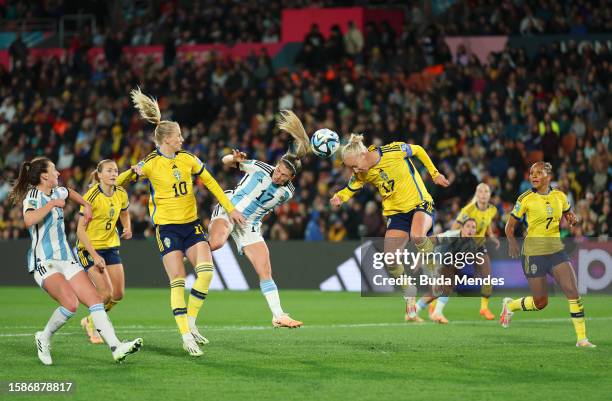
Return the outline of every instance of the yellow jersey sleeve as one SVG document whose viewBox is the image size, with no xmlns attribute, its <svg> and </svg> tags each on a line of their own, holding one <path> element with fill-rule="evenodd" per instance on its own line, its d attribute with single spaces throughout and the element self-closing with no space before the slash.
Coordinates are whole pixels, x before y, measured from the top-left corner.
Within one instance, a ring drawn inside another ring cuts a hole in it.
<svg viewBox="0 0 612 401">
<path fill-rule="evenodd" d="M 137 181 L 138 177 L 139 176 L 130 169 L 128 169 L 122 173 L 118 176 L 116 181 L 116 185 L 124 187 L 128 186 L 131 182 Z"/>
<path fill-rule="evenodd" d="M 562 203 L 562 213 L 564 214 L 570 211 L 571 210 L 571 206 L 568 201 L 567 198 L 566 194 L 561 191 L 556 190 L 555 192 L 560 199 Z"/>
<path fill-rule="evenodd" d="M 200 178 L 202 179 L 204 184 L 208 189 L 215 197 L 219 202 L 220 205 L 225 209 L 228 214 L 232 212 L 235 208 L 231 202 L 212 175 L 202 166 L 202 170 L 199 174 Z"/>
<path fill-rule="evenodd" d="M 335 194 L 344 202 L 348 201 L 351 197 L 363 187 L 365 183 L 357 174 L 353 174 L 350 179 L 346 187 L 339 191 Z"/>
<path fill-rule="evenodd" d="M 424 148 L 418 145 L 405 144 L 408 145 L 404 148 L 408 157 L 416 156 L 423 164 L 432 178 L 433 179 L 440 174 L 439 173 Z"/>
<path fill-rule="evenodd" d="M 528 195 L 533 191 L 529 190 L 519 196 L 511 213 L 512 214 L 510 215 L 519 220 L 523 219 L 527 211 L 527 199 Z"/>
</svg>

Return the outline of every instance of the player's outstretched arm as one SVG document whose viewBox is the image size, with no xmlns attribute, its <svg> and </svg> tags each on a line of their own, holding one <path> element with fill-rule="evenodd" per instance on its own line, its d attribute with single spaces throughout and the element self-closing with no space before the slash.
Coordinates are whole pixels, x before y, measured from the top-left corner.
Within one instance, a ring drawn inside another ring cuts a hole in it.
<svg viewBox="0 0 612 401">
<path fill-rule="evenodd" d="M 339 191 L 334 194 L 330 200 L 330 204 L 335 207 L 339 207 L 343 202 L 347 202 L 351 198 L 364 186 L 364 183 L 357 175 L 353 174 L 350 179 L 346 187 Z"/>
<path fill-rule="evenodd" d="M 208 189 L 215 197 L 219 202 L 219 203 L 226 211 L 230 217 L 234 222 L 242 225 L 245 221 L 245 219 L 241 212 L 235 209 L 231 202 L 212 175 L 204 168 L 203 169 L 199 176 L 203 181 L 205 185 Z"/>
<path fill-rule="evenodd" d="M 247 160 L 247 156 L 246 153 L 242 152 L 237 149 L 233 149 L 232 154 L 225 155 L 222 159 L 222 163 L 227 166 L 235 168 L 239 168 L 239 163 L 243 162 Z"/>
<path fill-rule="evenodd" d="M 435 184 L 440 185 L 447 188 L 450 184 L 446 177 L 437 170 L 424 148 L 419 145 L 414 145 L 408 144 L 411 154 L 407 155 L 410 156 L 415 155 L 423 164 L 426 168 L 432 179 Z"/>
<path fill-rule="evenodd" d="M 69 193 L 69 199 L 82 206 L 83 208 L 82 214 L 85 220 L 85 225 L 87 225 L 92 218 L 93 214 L 93 210 L 91 204 L 86 201 L 79 193 L 73 190 L 68 189 Z"/>
<path fill-rule="evenodd" d="M 116 180 L 116 184 L 123 187 L 127 187 L 129 184 L 138 180 L 139 175 L 136 170 L 136 166 L 132 166 L 131 168 L 125 171 L 118 176 Z"/>
</svg>

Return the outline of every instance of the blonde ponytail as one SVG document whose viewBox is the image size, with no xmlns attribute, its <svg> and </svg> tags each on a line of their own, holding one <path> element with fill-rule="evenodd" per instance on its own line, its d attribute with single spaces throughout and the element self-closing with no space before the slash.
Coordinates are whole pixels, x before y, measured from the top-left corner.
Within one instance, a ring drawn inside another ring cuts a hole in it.
<svg viewBox="0 0 612 401">
<path fill-rule="evenodd" d="M 366 152 L 367 152 L 367 148 L 363 142 L 363 135 L 353 133 L 350 137 L 347 144 L 342 147 L 341 152 L 342 160 L 344 160 L 348 157 L 357 156 Z"/>
<path fill-rule="evenodd" d="M 142 118 L 151 123 L 158 126 L 161 122 L 161 114 L 158 103 L 155 99 L 144 94 L 139 87 L 130 92 L 131 98 L 134 105 L 139 111 Z"/>
<path fill-rule="evenodd" d="M 309 138 L 302 123 L 295 113 L 289 110 L 280 110 L 280 116 L 278 119 L 277 126 L 280 130 L 285 131 L 291 135 L 295 142 L 295 148 L 293 154 L 298 158 L 305 156 L 310 151 Z"/>
<path fill-rule="evenodd" d="M 130 93 L 132 101 L 142 118 L 152 124 L 156 125 L 154 140 L 157 146 L 162 145 L 164 137 L 176 132 L 180 133 L 180 128 L 177 122 L 161 120 L 161 114 L 158 103 L 155 99 L 146 95 L 138 88 L 132 90 Z"/>
</svg>

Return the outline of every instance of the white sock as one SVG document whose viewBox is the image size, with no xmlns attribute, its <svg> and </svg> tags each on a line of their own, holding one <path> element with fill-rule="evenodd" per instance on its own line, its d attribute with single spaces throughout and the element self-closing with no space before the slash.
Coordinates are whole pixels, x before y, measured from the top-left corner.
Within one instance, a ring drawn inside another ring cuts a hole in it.
<svg viewBox="0 0 612 401">
<path fill-rule="evenodd" d="M 188 316 L 188 325 L 190 329 L 195 328 L 197 328 L 196 323 L 196 317 L 190 316 Z"/>
<path fill-rule="evenodd" d="M 116 336 L 115 331 L 109 318 L 104 308 L 104 305 L 100 303 L 101 304 L 95 304 L 89 307 L 90 314 L 94 323 L 95 328 L 105 341 L 110 347 L 112 351 L 121 343 Z"/>
<path fill-rule="evenodd" d="M 59 330 L 73 315 L 75 314 L 62 306 L 60 306 L 53 312 L 43 331 L 43 335 L 50 339 L 52 334 Z"/>
<path fill-rule="evenodd" d="M 260 286 L 261 290 L 267 301 L 270 309 L 274 317 L 278 318 L 284 314 L 281 306 L 279 294 L 275 283 L 272 278 L 264 281 L 260 281 Z"/>
<path fill-rule="evenodd" d="M 447 303 L 449 299 L 449 297 L 439 297 L 438 299 L 437 297 L 437 302 L 434 310 L 434 314 L 437 315 L 441 315 L 443 312 L 443 310 Z"/>
</svg>

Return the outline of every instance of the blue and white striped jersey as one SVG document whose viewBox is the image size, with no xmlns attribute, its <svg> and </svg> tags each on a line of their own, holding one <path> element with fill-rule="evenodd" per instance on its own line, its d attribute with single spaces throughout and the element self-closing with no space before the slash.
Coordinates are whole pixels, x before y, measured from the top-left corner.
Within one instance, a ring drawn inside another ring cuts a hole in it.
<svg viewBox="0 0 612 401">
<path fill-rule="evenodd" d="M 74 260 L 65 232 L 64 216 L 62 208 L 53 208 L 51 212 L 47 214 L 43 220 L 36 224 L 29 227 L 29 231 L 32 241 L 30 250 L 28 252 L 28 272 L 33 272 L 37 263 L 49 260 L 59 260 L 70 261 Z M 53 189 L 50 196 L 34 188 L 29 190 L 23 202 L 23 212 L 25 216 L 26 211 L 38 209 L 45 206 L 51 199 L 66 198 L 59 192 L 68 193 L 65 188 L 58 187 Z"/>
<path fill-rule="evenodd" d="M 277 206 L 283 204 L 293 197 L 295 189 L 291 181 L 285 185 L 277 185 L 272 182 L 272 176 L 274 167 L 258 160 L 248 160 L 239 164 L 239 168 L 246 173 L 233 191 L 228 196 L 236 209 L 242 212 L 248 223 L 252 225 L 259 225 L 264 217 Z"/>
</svg>

